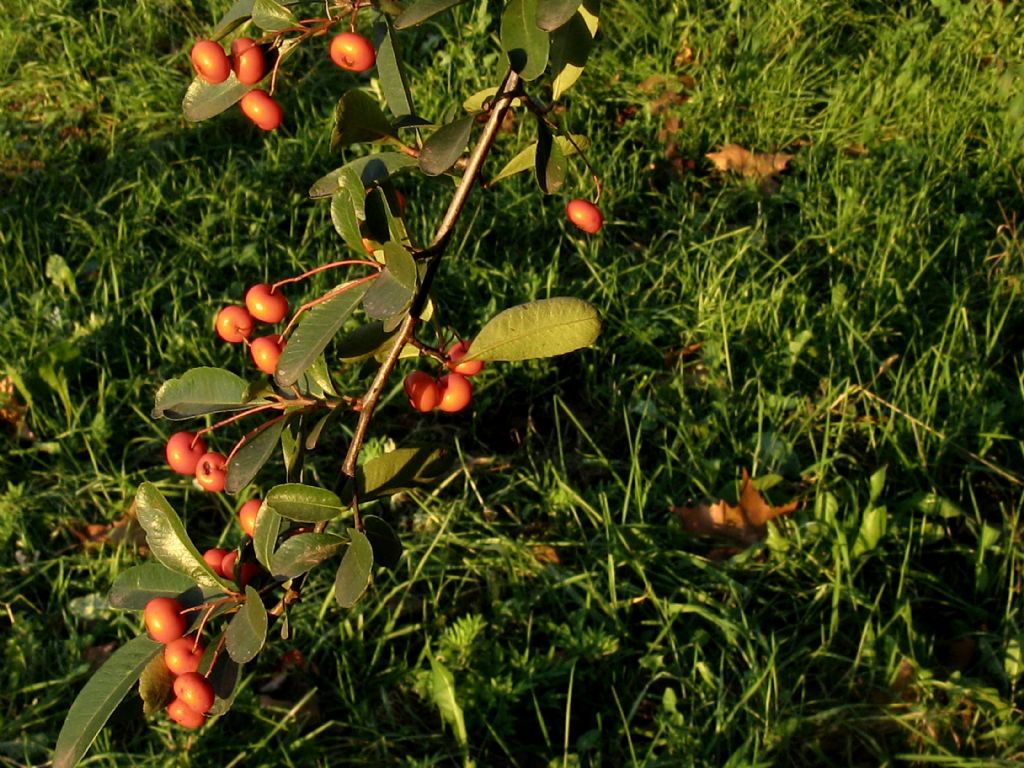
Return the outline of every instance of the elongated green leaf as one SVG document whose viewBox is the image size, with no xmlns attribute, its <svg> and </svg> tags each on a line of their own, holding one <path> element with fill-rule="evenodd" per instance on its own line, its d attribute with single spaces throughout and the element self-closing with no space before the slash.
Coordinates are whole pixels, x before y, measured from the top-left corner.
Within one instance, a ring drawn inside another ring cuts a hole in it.
<svg viewBox="0 0 1024 768">
<path fill-rule="evenodd" d="M 228 462 L 225 489 L 229 493 L 234 494 L 248 485 L 271 456 L 277 445 L 286 421 L 282 417 L 243 442 Z"/>
<path fill-rule="evenodd" d="M 436 131 L 427 139 L 422 148 L 419 159 L 419 167 L 426 175 L 435 176 L 446 172 L 452 168 L 462 155 L 469 141 L 472 127 L 475 120 L 474 115 L 466 115 L 443 126 Z"/>
<path fill-rule="evenodd" d="M 248 585 L 245 589 L 246 601 L 231 620 L 225 633 L 226 648 L 232 660 L 239 664 L 244 664 L 256 657 L 265 644 L 268 625 L 267 613 L 259 593 Z"/>
<path fill-rule="evenodd" d="M 325 397 L 339 397 L 336 390 L 326 363 L 326 358 L 321 354 L 306 371 L 303 383 L 300 387 L 304 392 L 317 399 L 321 399 Z"/>
<path fill-rule="evenodd" d="M 211 35 L 211 39 L 218 40 L 225 36 L 239 26 L 249 20 L 252 15 L 255 0 L 237 0 L 218 22 Z M 300 0 L 282 0 L 282 5 L 296 5 Z"/>
<path fill-rule="evenodd" d="M 544 71 L 547 65 L 549 53 L 549 33 L 537 27 L 537 8 L 538 0 L 509 0 L 502 15 L 500 35 L 502 48 L 508 57 L 510 66 L 526 81 L 531 81 L 539 77 Z"/>
<path fill-rule="evenodd" d="M 402 543 L 392 527 L 382 518 L 372 515 L 368 515 L 363 518 L 365 533 L 371 544 L 374 562 L 378 565 L 392 570 L 399 562 L 403 549 Z"/>
<path fill-rule="evenodd" d="M 259 563 L 270 571 L 273 554 L 283 521 L 280 515 L 264 501 L 257 515 L 253 538 L 254 552 Z"/>
<path fill-rule="evenodd" d="M 513 361 L 549 357 L 565 354 L 593 344 L 602 329 L 597 310 L 587 302 L 575 298 L 557 297 L 533 302 L 506 309 L 491 319 L 474 339 L 464 360 Z"/>
<path fill-rule="evenodd" d="M 229 654 L 221 653 L 217 657 L 211 670 L 205 656 L 200 668 L 200 672 L 208 671 L 208 679 L 215 692 L 215 704 L 208 714 L 212 717 L 223 714 L 230 709 L 238 690 L 237 686 L 241 673 L 241 666 L 231 658 Z M 211 643 L 207 650 L 208 654 L 216 650 L 216 644 Z"/>
<path fill-rule="evenodd" d="M 252 7 L 251 16 L 253 23 L 262 30 L 269 32 L 277 32 L 297 26 L 298 21 L 288 9 L 274 0 L 254 0 Z"/>
<path fill-rule="evenodd" d="M 490 181 L 492 185 L 497 182 L 518 173 L 534 168 L 536 164 L 537 144 L 533 143 L 527 147 L 510 160 Z M 589 140 L 584 136 L 576 134 L 572 136 L 573 144 L 567 137 L 557 136 L 554 140 L 562 154 L 567 157 L 577 153 L 576 145 L 585 151 L 590 145 Z"/>
<path fill-rule="evenodd" d="M 137 681 L 151 660 L 162 651 L 163 645 L 143 634 L 126 643 L 113 653 L 85 685 L 72 704 L 58 737 L 53 757 L 53 768 L 70 768 L 78 763 L 114 710 Z"/>
<path fill-rule="evenodd" d="M 383 246 L 386 268 L 367 293 L 363 301 L 364 310 L 371 319 L 380 320 L 388 318 L 405 311 L 411 303 L 417 287 L 418 273 L 414 259 L 408 251 L 396 242 L 388 241 Z"/>
<path fill-rule="evenodd" d="M 151 415 L 155 418 L 165 417 L 174 420 L 187 419 L 198 415 L 223 411 L 241 410 L 251 406 L 244 399 L 248 384 L 234 373 L 218 368 L 202 367 L 189 370 L 179 378 L 167 380 L 158 390 Z"/>
<path fill-rule="evenodd" d="M 341 407 L 330 408 L 318 421 L 316 421 L 306 434 L 304 443 L 306 451 L 311 451 L 315 449 L 319 441 L 321 434 L 328 425 L 332 424 L 343 416 L 348 410 Z"/>
<path fill-rule="evenodd" d="M 189 577 L 200 587 L 219 587 L 228 592 L 229 585 L 212 571 L 190 539 L 181 520 L 154 484 L 144 483 L 139 487 L 136 497 L 136 507 L 138 519 L 146 533 L 147 542 L 153 555 L 166 567 Z"/>
<path fill-rule="evenodd" d="M 278 362 L 275 379 L 279 386 L 286 387 L 296 382 L 303 373 L 325 349 L 365 295 L 369 285 L 351 285 L 335 295 L 312 308 L 303 315 L 288 341 Z"/>
<path fill-rule="evenodd" d="M 573 16 L 582 0 L 539 0 L 536 19 L 539 28 L 548 31 L 552 31 L 562 26 Z"/>
<path fill-rule="evenodd" d="M 431 688 L 431 696 L 443 719 L 452 729 L 458 743 L 464 747 L 467 743 L 467 735 L 463 711 L 458 702 L 453 675 L 446 667 L 430 654 L 431 674 L 430 678 Z"/>
<path fill-rule="evenodd" d="M 428 446 L 400 448 L 369 460 L 357 468 L 356 483 L 357 498 L 360 502 L 391 495 L 398 492 L 431 485 L 448 471 L 452 464 L 452 456 L 445 451 Z M 351 500 L 352 489 L 350 484 L 344 491 L 346 500 Z"/>
<path fill-rule="evenodd" d="M 376 321 L 359 327 L 355 329 L 338 342 L 336 349 L 339 358 L 345 362 L 354 362 L 373 355 L 377 350 L 385 346 L 395 336 L 395 331 L 386 332 L 383 327 L 383 323 Z"/>
<path fill-rule="evenodd" d="M 408 82 L 394 29 L 391 22 L 385 16 L 383 41 L 377 50 L 376 65 L 382 91 L 389 108 L 396 118 L 411 116 L 415 114 Z"/>
<path fill-rule="evenodd" d="M 317 565 L 335 555 L 346 542 L 341 536 L 325 533 L 305 533 L 295 535 L 285 540 L 273 555 L 270 571 L 275 578 L 282 581 L 293 578 L 310 570 Z"/>
<path fill-rule="evenodd" d="M 363 187 L 368 187 L 418 163 L 417 159 L 398 152 L 381 152 L 357 159 L 323 176 L 312 185 L 308 193 L 309 197 L 313 199 L 330 196 L 341 186 L 342 173 L 347 169 L 353 170 L 359 177 Z"/>
<path fill-rule="evenodd" d="M 189 122 L 199 122 L 215 116 L 231 107 L 255 86 L 239 83 L 232 72 L 225 81 L 213 85 L 198 77 L 194 79 L 186 91 L 182 104 L 183 115 Z"/>
<path fill-rule="evenodd" d="M 357 209 L 352 193 L 348 188 L 342 186 L 335 191 L 331 198 L 330 213 L 335 229 L 349 247 L 361 255 L 364 251 Z M 363 194 L 361 189 L 358 194 Z"/>
<path fill-rule="evenodd" d="M 563 187 L 567 164 L 565 157 L 558 145 L 553 139 L 550 129 L 542 119 L 538 118 L 538 137 L 536 153 L 535 177 L 542 192 L 549 194 L 555 193 Z"/>
<path fill-rule="evenodd" d="M 322 488 L 296 483 L 291 483 L 276 486 L 269 491 L 264 502 L 282 517 L 301 522 L 318 522 L 332 519 L 340 515 L 346 508 L 336 494 Z"/>
<path fill-rule="evenodd" d="M 397 134 L 380 107 L 376 99 L 364 91 L 354 89 L 346 92 L 338 102 L 335 112 L 335 124 L 331 139 L 331 150 L 334 151 L 354 143 L 374 141 Z"/>
<path fill-rule="evenodd" d="M 348 532 L 352 542 L 346 550 L 338 569 L 335 581 L 335 598 L 341 608 L 351 608 L 361 597 L 368 585 L 373 565 L 373 554 L 372 547 L 366 536 L 355 529 L 350 528 Z"/>
<path fill-rule="evenodd" d="M 410 6 L 396 18 L 394 24 L 397 29 L 404 29 L 421 23 L 429 18 L 465 1 L 466 0 L 419 0 Z"/>
<path fill-rule="evenodd" d="M 149 562 L 123 570 L 116 578 L 107 597 L 111 607 L 128 610 L 142 610 L 153 597 L 175 597 L 186 607 L 198 604 L 208 597 L 221 592 L 219 588 L 209 588 L 203 592 L 190 577 L 170 569 L 158 562 Z"/>
<path fill-rule="evenodd" d="M 396 243 L 408 243 L 408 236 L 401 218 L 394 213 L 398 206 L 394 189 L 386 191 L 383 186 L 377 186 L 366 196 L 365 205 L 366 229 L 370 238 L 382 243 L 392 240 Z"/>
<path fill-rule="evenodd" d="M 479 91 L 466 98 L 463 102 L 463 109 L 470 113 L 478 113 L 483 111 L 485 106 L 490 102 L 497 93 L 498 87 L 490 87 Z"/>
<path fill-rule="evenodd" d="M 551 68 L 553 75 L 553 99 L 557 101 L 565 91 L 569 89 L 581 75 L 588 59 L 598 27 L 599 0 L 586 0 L 569 22 L 554 32 L 551 38 Z"/>
</svg>

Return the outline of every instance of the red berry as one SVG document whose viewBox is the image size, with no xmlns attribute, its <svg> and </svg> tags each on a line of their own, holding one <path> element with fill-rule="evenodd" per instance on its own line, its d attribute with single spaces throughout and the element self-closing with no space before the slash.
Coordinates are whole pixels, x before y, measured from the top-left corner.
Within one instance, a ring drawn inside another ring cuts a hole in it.
<svg viewBox="0 0 1024 768">
<path fill-rule="evenodd" d="M 182 431 L 173 434 L 168 440 L 165 449 L 166 460 L 171 469 L 180 474 L 190 475 L 194 474 L 196 465 L 199 459 L 207 450 L 205 442 L 201 438 L 197 438 L 195 432 Z"/>
<path fill-rule="evenodd" d="M 404 381 L 404 390 L 413 409 L 423 413 L 428 412 L 437 407 L 440 401 L 440 394 L 437 382 L 428 374 L 422 371 L 414 371 L 407 376 Z"/>
<path fill-rule="evenodd" d="M 194 635 L 188 635 L 172 641 L 165 646 L 163 655 L 166 667 L 175 675 L 179 675 L 189 672 L 196 672 L 206 648 L 201 644 L 196 645 L 196 639 Z"/>
<path fill-rule="evenodd" d="M 173 690 L 178 699 L 194 712 L 200 715 L 204 714 L 212 708 L 215 700 L 214 690 L 208 680 L 196 672 L 187 672 L 178 676 L 173 683 Z"/>
<path fill-rule="evenodd" d="M 265 323 L 272 324 L 278 323 L 286 317 L 289 307 L 288 301 L 282 293 L 266 283 L 260 283 L 250 287 L 245 296 L 245 304 L 251 316 L 255 319 Z"/>
<path fill-rule="evenodd" d="M 226 54 L 219 44 L 210 40 L 199 40 L 194 45 L 191 51 L 191 62 L 199 77 L 209 83 L 214 84 L 224 82 L 228 77 L 231 71 L 231 64 Z"/>
<path fill-rule="evenodd" d="M 224 578 L 233 581 L 235 564 L 237 560 L 238 554 L 237 550 L 232 550 L 225 553 L 220 562 L 217 569 L 220 575 Z"/>
<path fill-rule="evenodd" d="M 599 209 L 591 202 L 581 199 L 573 199 L 568 204 L 566 210 L 569 220 L 580 229 L 590 234 L 594 234 L 601 229 L 603 222 L 603 217 Z"/>
<path fill-rule="evenodd" d="M 150 600 L 144 608 L 144 624 L 151 638 L 159 643 L 168 643 L 179 638 L 184 634 L 186 627 L 186 620 L 181 614 L 182 606 L 176 599 L 168 597 L 157 597 Z"/>
<path fill-rule="evenodd" d="M 233 41 L 231 46 L 232 56 L 232 67 L 237 80 L 241 83 L 247 85 L 255 84 L 265 76 L 265 62 L 262 48 L 250 38 L 242 37 Z"/>
<path fill-rule="evenodd" d="M 283 111 L 280 105 L 266 92 L 260 89 L 255 89 L 248 92 L 241 98 L 240 105 L 243 113 L 262 130 L 269 131 L 276 129 L 283 122 Z"/>
<path fill-rule="evenodd" d="M 238 552 L 233 550 L 227 553 L 221 562 L 220 573 L 224 578 L 233 581 L 238 557 Z M 248 562 L 240 564 L 239 571 L 238 585 L 244 588 L 257 573 L 257 566 L 253 563 Z"/>
<path fill-rule="evenodd" d="M 353 32 L 345 32 L 334 37 L 330 43 L 329 54 L 331 59 L 338 66 L 349 71 L 363 72 L 374 66 L 376 58 L 376 53 L 371 43 L 363 36 Z"/>
<path fill-rule="evenodd" d="M 221 563 L 229 551 L 222 548 L 213 548 L 206 550 L 203 554 L 203 559 L 215 573 L 219 573 Z"/>
<path fill-rule="evenodd" d="M 239 510 L 238 515 L 240 525 L 244 532 L 250 537 L 254 536 L 257 515 L 263 501 L 257 497 L 244 503 Z"/>
<path fill-rule="evenodd" d="M 476 360 L 464 362 L 460 362 L 468 352 L 470 347 L 470 343 L 465 341 L 460 341 L 450 347 L 447 353 L 448 361 L 446 365 L 453 372 L 466 376 L 472 376 L 480 372 L 484 366 L 484 362 L 480 360 Z"/>
<path fill-rule="evenodd" d="M 222 454 L 215 452 L 208 452 L 199 459 L 195 473 L 196 481 L 204 490 L 212 492 L 219 492 L 224 489 L 226 481 L 226 459 Z"/>
<path fill-rule="evenodd" d="M 230 305 L 221 309 L 216 318 L 215 324 L 218 335 L 224 340 L 233 343 L 239 343 L 250 336 L 253 328 L 253 319 L 246 308 L 238 305 Z"/>
<path fill-rule="evenodd" d="M 467 377 L 457 373 L 452 373 L 441 377 L 438 381 L 441 399 L 438 408 L 445 412 L 454 413 L 462 410 L 470 403 L 472 396 L 472 387 Z"/>
<path fill-rule="evenodd" d="M 274 375 L 284 345 L 280 335 L 274 334 L 254 339 L 250 345 L 250 354 L 257 368 L 265 374 Z"/>
<path fill-rule="evenodd" d="M 190 708 L 186 703 L 179 698 L 175 698 L 167 707 L 166 712 L 169 718 L 183 727 L 190 729 L 195 729 L 204 724 L 205 720 L 204 716 Z"/>
</svg>

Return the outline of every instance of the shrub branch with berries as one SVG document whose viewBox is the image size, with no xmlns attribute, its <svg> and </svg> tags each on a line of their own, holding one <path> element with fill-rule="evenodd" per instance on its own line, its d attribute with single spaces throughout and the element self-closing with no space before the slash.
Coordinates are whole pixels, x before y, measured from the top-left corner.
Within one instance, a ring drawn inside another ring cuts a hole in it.
<svg viewBox="0 0 1024 768">
<path fill-rule="evenodd" d="M 230 708 L 244 666 L 262 652 L 271 624 L 286 618 L 313 567 L 334 568 L 334 597 L 341 609 L 353 606 L 368 590 L 375 568 L 394 568 L 403 554 L 401 540 L 384 517 L 373 514 L 373 503 L 399 492 L 428 487 L 446 474 L 451 458 L 442 447 L 401 443 L 391 452 L 360 462 L 374 413 L 398 369 L 406 367 L 403 390 L 415 412 L 456 413 L 471 404 L 473 379 L 487 364 L 556 356 L 591 345 L 601 331 L 598 312 L 582 299 L 555 297 L 512 307 L 494 316 L 469 340 L 445 324 L 430 294 L 453 231 L 508 111 L 521 109 L 533 116 L 537 136 L 490 179 L 490 184 L 531 169 L 544 195 L 562 191 L 572 155 L 581 159 L 594 186 L 593 200 L 573 199 L 566 205 L 567 220 L 588 234 L 602 227 L 599 179 L 585 157 L 586 137 L 570 133 L 555 119 L 552 107 L 580 76 L 598 29 L 598 0 L 507 0 L 498 30 L 507 68 L 495 87 L 464 97 L 464 114 L 440 126 L 416 114 L 400 52 L 399 34 L 466 0 L 333 0 L 323 16 L 304 17 L 300 9 L 324 13 L 323 2 L 237 0 L 207 38 L 194 43 L 190 58 L 197 75 L 184 97 L 183 112 L 190 122 L 212 118 L 236 104 L 261 129 L 272 132 L 288 120 L 275 95 L 287 57 L 301 45 L 326 45 L 328 58 L 344 71 L 375 72 L 385 106 L 367 91 L 352 87 L 342 94 L 335 112 L 332 149 L 368 143 L 377 148 L 324 175 L 310 188 L 311 199 L 329 198 L 332 222 L 352 255 L 271 284 L 259 283 L 217 313 L 213 327 L 224 342 L 246 345 L 256 371 L 246 376 L 210 366 L 189 370 L 159 387 L 152 415 L 177 422 L 217 415 L 207 426 L 173 431 L 166 443 L 166 464 L 207 491 L 249 496 L 237 509 L 241 543 L 236 549 L 197 549 L 179 516 L 155 485 L 145 482 L 136 493 L 136 511 L 154 559 L 120 573 L 109 594 L 112 607 L 143 612 L 144 632 L 118 649 L 85 685 L 68 713 L 53 756 L 56 768 L 77 764 L 121 700 L 137 685 L 148 715 L 161 711 L 184 728 L 196 729 Z M 453 177 L 456 188 L 429 244 L 415 244 L 405 225 L 401 178 L 414 174 Z M 347 415 L 355 424 L 333 488 L 309 484 L 302 468 L 328 428 Z M 379 363 L 371 381 L 358 392 L 344 392 L 332 370 L 372 358 Z M 259 498 L 246 490 L 279 448 L 283 459 L 282 481 Z M 302 294 L 301 282 L 328 271 L 337 276 L 335 287 L 316 297 Z M 240 29 L 249 36 L 236 36 L 226 51 L 223 40 Z M 213 440 L 230 451 L 211 450 Z"/>
</svg>

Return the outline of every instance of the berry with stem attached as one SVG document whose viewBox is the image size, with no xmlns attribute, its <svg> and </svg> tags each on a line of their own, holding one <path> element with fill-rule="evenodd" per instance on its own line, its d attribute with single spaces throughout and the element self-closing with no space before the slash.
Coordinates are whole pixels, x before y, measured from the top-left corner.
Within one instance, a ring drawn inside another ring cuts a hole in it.
<svg viewBox="0 0 1024 768">
<path fill-rule="evenodd" d="M 454 413 L 462 410 L 470 403 L 472 396 L 472 385 L 467 377 L 458 373 L 451 373 L 440 378 L 437 382 L 441 398 L 437 407 L 443 412 Z"/>
<path fill-rule="evenodd" d="M 205 718 L 202 714 L 195 711 L 179 698 L 175 698 L 166 709 L 166 713 L 171 720 L 184 727 L 190 729 L 197 729 L 205 723 Z"/>
<path fill-rule="evenodd" d="M 356 72 L 363 72 L 374 66 L 376 59 L 376 53 L 371 43 L 363 36 L 353 32 L 347 32 L 336 35 L 331 41 L 329 51 L 330 57 L 335 64 L 343 69 Z"/>
<path fill-rule="evenodd" d="M 279 103 L 265 91 L 260 89 L 253 89 L 244 95 L 239 103 L 244 114 L 263 131 L 270 131 L 279 127 L 283 120 L 283 111 Z"/>
<path fill-rule="evenodd" d="M 244 532 L 250 537 L 254 536 L 256 520 L 259 510 L 262 504 L 262 500 L 258 498 L 254 498 L 244 503 L 240 508 L 238 514 L 239 523 Z"/>
<path fill-rule="evenodd" d="M 287 299 L 280 291 L 265 283 L 259 283 L 249 288 L 245 296 L 246 308 L 254 319 L 270 324 L 275 324 L 287 317 L 289 306 Z"/>
<path fill-rule="evenodd" d="M 168 597 L 157 597 L 148 601 L 144 609 L 144 624 L 151 638 L 159 643 L 168 643 L 179 638 L 184 634 L 186 627 L 186 620 L 181 614 L 182 606 L 176 599 Z"/>
<path fill-rule="evenodd" d="M 250 38 L 242 37 L 233 41 L 231 45 L 232 57 L 232 68 L 238 81 L 243 84 L 248 85 L 255 84 L 263 78 L 266 72 L 263 49 Z"/>
<path fill-rule="evenodd" d="M 172 641 L 165 646 L 163 656 L 165 664 L 174 675 L 179 675 L 198 670 L 205 648 L 202 644 L 197 644 L 195 635 L 187 635 Z"/>
<path fill-rule="evenodd" d="M 250 354 L 257 368 L 264 373 L 270 375 L 274 374 L 284 346 L 281 335 L 276 334 L 255 338 L 250 345 Z"/>
<path fill-rule="evenodd" d="M 190 709 L 200 715 L 206 714 L 212 707 L 215 700 L 214 690 L 208 680 L 197 672 L 187 672 L 176 677 L 173 685 L 173 689 L 176 696 L 181 701 Z"/>
<path fill-rule="evenodd" d="M 414 371 L 407 376 L 404 381 L 404 390 L 413 409 L 422 413 L 428 412 L 437 407 L 440 401 L 440 392 L 437 383 L 432 376 L 422 371 Z"/>
<path fill-rule="evenodd" d="M 460 361 L 465 357 L 469 350 L 470 342 L 460 341 L 449 348 L 447 355 L 447 367 L 454 372 L 466 376 L 473 376 L 480 372 L 484 366 L 484 361 L 480 360 L 474 360 L 463 362 Z"/>
<path fill-rule="evenodd" d="M 217 42 L 210 40 L 199 40 L 193 46 L 190 56 L 192 64 L 198 76 L 205 81 L 212 84 L 222 83 L 227 79 L 231 71 L 231 63 L 221 46 Z"/>
<path fill-rule="evenodd" d="M 253 318 L 245 307 L 238 305 L 228 305 L 220 310 L 215 321 L 216 331 L 222 339 L 231 343 L 240 343 L 251 335 L 253 328 Z"/>
<path fill-rule="evenodd" d="M 182 431 L 173 434 L 168 440 L 165 449 L 165 454 L 168 465 L 175 472 L 186 475 L 194 474 L 199 459 L 207 450 L 206 443 L 193 432 L 187 431 Z"/>
<path fill-rule="evenodd" d="M 212 492 L 219 492 L 224 489 L 226 482 L 226 459 L 222 454 L 215 452 L 208 452 L 202 456 L 197 464 L 195 475 L 196 481 L 204 490 Z"/>
<path fill-rule="evenodd" d="M 590 234 L 595 234 L 600 230 L 603 224 L 603 216 L 598 208 L 592 203 L 586 200 L 577 198 L 572 200 L 567 204 L 566 212 L 570 222 L 580 229 Z"/>
</svg>

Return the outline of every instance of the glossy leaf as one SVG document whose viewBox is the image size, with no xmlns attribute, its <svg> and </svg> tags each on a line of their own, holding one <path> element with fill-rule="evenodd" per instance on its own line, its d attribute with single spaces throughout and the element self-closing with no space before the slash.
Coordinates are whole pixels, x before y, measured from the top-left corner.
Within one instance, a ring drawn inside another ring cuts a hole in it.
<svg viewBox="0 0 1024 768">
<path fill-rule="evenodd" d="M 174 420 L 181 420 L 204 414 L 224 411 L 243 410 L 252 404 L 244 401 L 247 389 L 247 382 L 230 371 L 218 368 L 202 367 L 189 370 L 179 378 L 172 378 L 163 383 L 157 392 L 154 407 L 151 414 L 154 419 L 163 417 Z"/>
<path fill-rule="evenodd" d="M 249 585 L 245 589 L 246 600 L 230 622 L 225 633 L 226 648 L 232 660 L 240 664 L 244 664 L 256 657 L 265 644 L 268 625 L 268 616 L 259 593 Z"/>
<path fill-rule="evenodd" d="M 377 51 L 376 64 L 381 90 L 392 114 L 399 118 L 414 115 L 414 108 L 406 74 L 392 23 L 385 16 L 383 39 Z"/>
<path fill-rule="evenodd" d="M 430 687 L 431 697 L 438 709 L 444 721 L 448 723 L 451 727 L 458 743 L 464 747 L 467 743 L 467 735 L 463 711 L 457 700 L 454 678 L 450 670 L 430 654 L 431 673 L 430 678 Z"/>
<path fill-rule="evenodd" d="M 239 83 L 232 72 L 226 80 L 220 83 L 212 84 L 198 77 L 194 78 L 183 97 L 182 110 L 184 117 L 191 122 L 199 122 L 213 117 L 232 107 L 254 86 Z"/>
<path fill-rule="evenodd" d="M 518 173 L 532 169 L 536 166 L 537 143 L 533 143 L 515 156 L 489 181 L 491 185 Z M 577 153 L 576 145 L 585 150 L 589 147 L 589 140 L 583 135 L 573 135 L 572 139 L 576 146 L 565 137 L 557 135 L 554 140 L 564 157 L 568 157 Z"/>
<path fill-rule="evenodd" d="M 569 22 L 554 32 L 551 38 L 551 69 L 554 76 L 552 97 L 556 101 L 575 83 L 582 73 L 594 41 L 598 27 L 599 0 L 586 0 Z"/>
<path fill-rule="evenodd" d="M 366 536 L 357 530 L 349 528 L 351 542 L 346 550 L 338 569 L 335 581 L 335 599 L 341 608 L 352 608 L 365 591 L 368 585 L 373 565 L 373 554 L 372 547 Z"/>
<path fill-rule="evenodd" d="M 397 566 L 403 550 L 403 546 L 398 536 L 390 525 L 380 517 L 372 515 L 368 515 L 363 518 L 365 533 L 372 547 L 373 557 L 375 563 L 385 568 L 392 569 Z"/>
<path fill-rule="evenodd" d="M 465 360 L 516 361 L 562 355 L 593 344 L 602 329 L 597 310 L 590 304 L 577 298 L 557 297 L 528 303 L 504 310 L 489 321 L 473 340 Z"/>
<path fill-rule="evenodd" d="M 128 642 L 115 651 L 90 679 L 79 693 L 69 711 L 59 734 L 53 755 L 53 768 L 70 768 L 78 763 L 110 716 L 139 678 L 151 660 L 162 651 L 164 646 L 143 634 Z"/>
<path fill-rule="evenodd" d="M 379 140 L 383 138 L 396 135 L 394 129 L 380 107 L 376 99 L 364 91 L 354 89 L 346 92 L 341 98 L 336 106 L 334 128 L 331 139 L 331 151 L 335 151 L 351 144 Z"/>
<path fill-rule="evenodd" d="M 407 250 L 393 241 L 384 242 L 385 269 L 367 292 L 363 302 L 363 307 L 368 317 L 377 320 L 382 320 L 403 312 L 410 306 L 416 290 L 418 274 L 415 262 Z"/>
<path fill-rule="evenodd" d="M 500 35 L 501 45 L 509 60 L 510 67 L 519 74 L 522 79 L 528 82 L 538 78 L 544 71 L 547 65 L 549 53 L 549 34 L 537 26 L 537 12 L 538 0 L 509 0 L 502 15 Z"/>
<path fill-rule="evenodd" d="M 283 522 L 282 518 L 265 500 L 259 510 L 256 518 L 253 539 L 254 552 L 257 560 L 265 569 L 270 570 L 273 555 Z"/>
<path fill-rule="evenodd" d="M 225 36 L 239 26 L 249 20 L 252 15 L 255 0 L 237 0 L 218 22 L 211 34 L 211 39 L 218 40 Z M 300 0 L 282 0 L 282 5 L 296 5 Z"/>
<path fill-rule="evenodd" d="M 383 322 L 375 321 L 355 329 L 338 342 L 336 349 L 339 358 L 345 362 L 353 362 L 367 358 L 386 345 L 395 336 L 395 331 L 386 332 L 383 327 Z"/>
<path fill-rule="evenodd" d="M 364 251 L 359 219 L 357 215 L 357 208 L 351 191 L 343 186 L 337 189 L 331 197 L 330 211 L 332 222 L 336 231 L 343 239 L 347 246 L 361 255 Z"/>
<path fill-rule="evenodd" d="M 340 515 L 346 509 L 337 495 L 323 488 L 296 483 L 290 483 L 276 486 L 269 491 L 264 502 L 282 517 L 301 522 L 317 522 L 330 520 Z"/>
<path fill-rule="evenodd" d="M 538 140 L 536 146 L 535 178 L 542 192 L 546 194 L 551 194 L 560 190 L 563 186 L 567 166 L 566 159 L 559 146 L 554 140 L 549 128 L 543 120 L 538 117 Z"/>
<path fill-rule="evenodd" d="M 452 458 L 446 451 L 426 446 L 400 448 L 369 460 L 357 468 L 356 479 L 357 498 L 360 502 L 391 495 L 398 492 L 431 485 L 448 471 L 452 465 Z M 351 498 L 351 484 L 345 490 L 346 498 Z"/>
<path fill-rule="evenodd" d="M 220 587 L 226 590 L 228 585 L 210 569 L 190 539 L 181 520 L 157 488 L 152 483 L 143 483 L 138 490 L 135 501 L 138 519 L 146 534 L 147 543 L 153 555 L 166 567 L 189 577 L 200 587 Z"/>
<path fill-rule="evenodd" d="M 254 435 L 245 439 L 230 458 L 227 467 L 225 490 L 229 493 L 234 494 L 246 487 L 269 459 L 277 445 L 286 422 L 285 418 L 279 418 Z"/>
<path fill-rule="evenodd" d="M 325 349 L 347 320 L 366 293 L 368 284 L 350 286 L 304 313 L 291 335 L 279 359 L 275 379 L 279 386 L 286 387 L 296 382 L 303 373 Z"/>
<path fill-rule="evenodd" d="M 313 199 L 330 196 L 341 186 L 342 173 L 347 169 L 354 171 L 361 180 L 363 187 L 368 187 L 418 163 L 417 159 L 399 152 L 381 152 L 359 158 L 323 176 L 312 185 L 308 193 L 309 197 Z"/>
<path fill-rule="evenodd" d="M 252 20 L 255 25 L 266 32 L 277 32 L 297 26 L 299 22 L 288 9 L 274 0 L 254 0 L 251 13 Z"/>
<path fill-rule="evenodd" d="M 221 589 L 209 588 L 202 592 L 190 577 L 170 569 L 158 562 L 146 562 L 123 571 L 116 577 L 108 595 L 108 603 L 115 608 L 129 610 L 142 610 L 153 597 L 175 597 L 187 607 L 198 604 L 206 597 L 221 593 Z"/>
<path fill-rule="evenodd" d="M 139 678 L 139 693 L 143 703 L 143 714 L 148 717 L 160 712 L 173 699 L 172 686 L 175 675 L 170 672 L 161 654 L 157 654 L 146 666 Z"/>
<path fill-rule="evenodd" d="M 307 572 L 320 563 L 335 555 L 346 542 L 341 536 L 325 533 L 305 533 L 292 536 L 284 541 L 274 554 L 271 563 L 270 571 L 274 578 L 283 581 L 293 578 Z"/>
<path fill-rule="evenodd" d="M 404 29 L 420 23 L 465 1 L 466 0 L 419 0 L 412 4 L 395 19 L 394 26 L 398 29 Z"/>
<path fill-rule="evenodd" d="M 450 170 L 461 157 L 469 141 L 472 127 L 475 120 L 474 115 L 466 115 L 441 127 L 428 138 L 421 149 L 419 160 L 420 169 L 428 176 L 437 176 Z"/>
<path fill-rule="evenodd" d="M 548 31 L 552 31 L 560 27 L 568 21 L 575 13 L 580 4 L 581 0 L 539 0 L 538 5 L 536 19 L 539 28 Z"/>
</svg>

